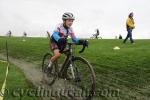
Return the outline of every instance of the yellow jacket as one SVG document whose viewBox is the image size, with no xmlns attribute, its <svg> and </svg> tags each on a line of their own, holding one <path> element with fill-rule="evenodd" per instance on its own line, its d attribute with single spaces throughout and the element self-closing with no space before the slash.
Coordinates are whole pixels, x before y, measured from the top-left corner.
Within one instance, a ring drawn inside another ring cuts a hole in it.
<svg viewBox="0 0 150 100">
<path fill-rule="evenodd" d="M 128 17 L 127 21 L 126 22 L 127 29 L 134 29 L 135 28 L 133 19 L 132 19 Z"/>
</svg>

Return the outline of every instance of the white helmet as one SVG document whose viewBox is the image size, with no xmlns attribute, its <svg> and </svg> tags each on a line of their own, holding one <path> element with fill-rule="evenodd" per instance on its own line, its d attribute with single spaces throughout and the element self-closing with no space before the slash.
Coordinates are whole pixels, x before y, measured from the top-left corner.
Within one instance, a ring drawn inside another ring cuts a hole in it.
<svg viewBox="0 0 150 100">
<path fill-rule="evenodd" d="M 74 20 L 75 18 L 73 14 L 69 12 L 67 12 L 63 14 L 62 17 L 63 20 L 70 19 Z"/>
</svg>

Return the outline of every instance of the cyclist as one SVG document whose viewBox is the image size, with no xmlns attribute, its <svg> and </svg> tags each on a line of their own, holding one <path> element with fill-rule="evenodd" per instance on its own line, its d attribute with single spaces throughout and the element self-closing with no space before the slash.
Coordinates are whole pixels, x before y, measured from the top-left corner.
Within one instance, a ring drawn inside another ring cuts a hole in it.
<svg viewBox="0 0 150 100">
<path fill-rule="evenodd" d="M 75 19 L 74 15 L 72 13 L 68 12 L 67 12 L 63 14 L 62 17 L 63 23 L 59 24 L 58 24 L 53 33 L 51 37 L 51 49 L 54 53 L 54 54 L 50 59 L 48 66 L 48 69 L 51 68 L 52 64 L 57 58 L 61 56 L 61 51 L 63 51 L 65 49 L 67 41 L 67 37 L 69 36 L 71 37 L 73 42 L 78 45 L 81 45 L 88 46 L 88 42 L 85 40 L 81 40 L 77 38 L 76 37 L 73 31 L 72 27 L 71 27 Z"/>
</svg>

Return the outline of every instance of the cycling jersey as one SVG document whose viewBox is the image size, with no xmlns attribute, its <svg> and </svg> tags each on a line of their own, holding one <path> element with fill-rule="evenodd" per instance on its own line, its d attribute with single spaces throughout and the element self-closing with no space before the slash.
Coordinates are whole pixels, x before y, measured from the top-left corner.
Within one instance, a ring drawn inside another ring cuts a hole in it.
<svg viewBox="0 0 150 100">
<path fill-rule="evenodd" d="M 65 28 L 63 24 L 63 23 L 59 24 L 58 24 L 55 29 L 52 35 L 51 43 L 51 47 L 52 51 L 54 48 L 55 50 L 57 46 L 56 45 L 56 41 L 57 43 L 60 38 L 71 36 L 69 37 L 71 37 L 73 42 L 77 44 L 78 44 L 79 40 L 79 38 L 78 40 L 74 34 L 72 27 L 68 28 Z"/>
</svg>

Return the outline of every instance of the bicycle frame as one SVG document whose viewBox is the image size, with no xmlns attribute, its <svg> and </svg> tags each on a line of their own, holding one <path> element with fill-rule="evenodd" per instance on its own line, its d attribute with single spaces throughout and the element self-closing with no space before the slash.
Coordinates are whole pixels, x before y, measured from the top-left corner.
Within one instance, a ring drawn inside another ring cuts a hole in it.
<svg viewBox="0 0 150 100">
<path fill-rule="evenodd" d="M 69 64 L 73 63 L 72 62 L 73 53 L 72 46 L 74 43 L 68 43 L 69 48 L 67 50 L 63 51 L 63 54 L 66 54 L 67 57 L 61 67 L 60 71 L 58 70 L 58 73 L 59 77 L 65 77 L 65 76 L 67 73 L 66 72 L 69 65 Z M 58 68 L 58 64 L 56 60 L 56 67 Z"/>
</svg>

